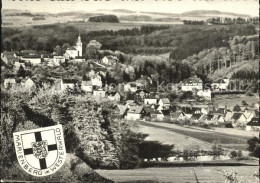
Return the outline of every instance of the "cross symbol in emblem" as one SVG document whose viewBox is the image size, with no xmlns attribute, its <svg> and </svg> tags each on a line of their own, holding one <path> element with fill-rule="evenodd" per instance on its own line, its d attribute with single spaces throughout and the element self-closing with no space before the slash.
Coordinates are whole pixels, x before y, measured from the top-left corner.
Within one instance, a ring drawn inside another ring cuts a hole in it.
<svg viewBox="0 0 260 183">
<path fill-rule="evenodd" d="M 43 159 L 39 159 L 40 167 L 42 169 L 47 169 L 46 160 L 44 157 Z M 36 141 L 37 142 L 43 141 L 42 140 L 41 132 L 34 132 L 35 137 Z M 28 155 L 33 154 L 33 149 L 31 148 L 26 148 L 28 149 L 24 149 L 24 155 Z M 53 145 L 48 145 L 48 151 L 58 150 L 57 149 L 57 144 L 51 144 Z"/>
</svg>

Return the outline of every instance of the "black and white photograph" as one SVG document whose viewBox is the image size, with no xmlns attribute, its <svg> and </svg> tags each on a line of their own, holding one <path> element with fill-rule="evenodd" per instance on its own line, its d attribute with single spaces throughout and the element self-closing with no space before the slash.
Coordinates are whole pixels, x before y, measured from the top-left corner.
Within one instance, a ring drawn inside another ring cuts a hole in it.
<svg viewBox="0 0 260 183">
<path fill-rule="evenodd" d="M 260 130 L 259 111 L 259 1 L 254 0 L 26 0 L 2 0 L 1 19 L 1 112 L 0 135 L 0 182 L 66 182 L 127 183 L 258 183 L 260 172 L 259 163 L 260 147 L 259 134 Z"/>
</svg>

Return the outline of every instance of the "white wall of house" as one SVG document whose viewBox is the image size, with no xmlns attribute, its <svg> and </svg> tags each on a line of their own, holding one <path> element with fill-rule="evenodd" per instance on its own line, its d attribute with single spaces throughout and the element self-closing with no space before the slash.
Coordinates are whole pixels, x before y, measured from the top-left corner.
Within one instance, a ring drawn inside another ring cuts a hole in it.
<svg viewBox="0 0 260 183">
<path fill-rule="evenodd" d="M 92 85 L 95 86 L 102 87 L 102 82 L 101 77 L 97 75 L 97 76 L 91 78 Z"/>
<path fill-rule="evenodd" d="M 157 99 L 153 99 L 145 98 L 144 100 L 144 104 L 157 104 Z"/>
<path fill-rule="evenodd" d="M 105 93 L 107 93 L 103 90 L 94 90 L 93 92 L 93 96 L 95 96 L 97 98 L 102 99 L 100 98 L 105 98 Z"/>
<path fill-rule="evenodd" d="M 141 118 L 141 114 L 133 113 L 127 113 L 126 118 L 128 120 L 137 120 Z"/>
<path fill-rule="evenodd" d="M 29 62 L 33 65 L 37 65 L 41 64 L 41 58 L 21 58 L 27 62 Z"/>
<path fill-rule="evenodd" d="M 75 58 L 79 55 L 78 50 L 66 50 L 66 54 L 67 54 L 69 58 Z"/>
<path fill-rule="evenodd" d="M 211 90 L 199 90 L 197 93 L 197 95 L 206 99 L 207 100 L 211 100 Z"/>
<path fill-rule="evenodd" d="M 93 90 L 93 86 L 91 85 L 83 85 L 85 86 L 81 85 L 81 89 L 85 91 L 86 92 L 90 92 L 91 94 Z"/>
<path fill-rule="evenodd" d="M 202 90 L 203 88 L 202 83 L 194 83 L 190 84 L 186 83 L 182 83 L 181 89 L 183 90 L 181 91 L 192 91 L 194 89 Z"/>
</svg>

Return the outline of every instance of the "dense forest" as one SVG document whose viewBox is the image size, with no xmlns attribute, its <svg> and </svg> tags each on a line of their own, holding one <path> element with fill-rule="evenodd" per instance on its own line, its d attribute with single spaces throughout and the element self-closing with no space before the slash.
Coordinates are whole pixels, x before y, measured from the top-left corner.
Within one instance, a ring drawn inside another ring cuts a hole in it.
<svg viewBox="0 0 260 183">
<path fill-rule="evenodd" d="M 202 74 L 206 75 L 210 75 L 216 71 L 223 69 L 231 68 L 239 63 L 247 61 L 252 62 L 258 58 L 259 54 L 258 52 L 259 48 L 258 35 L 253 36 L 236 36 L 229 40 L 226 47 L 222 47 L 218 48 L 214 47 L 209 49 L 205 49 L 201 51 L 197 54 L 190 56 L 182 60 L 182 63 L 185 63 L 192 67 L 196 70 Z"/>
<path fill-rule="evenodd" d="M 103 16 L 98 16 L 90 17 L 88 21 L 91 22 L 106 22 L 115 23 L 119 23 L 119 20 L 117 16 L 113 15 L 101 15 Z"/>
<path fill-rule="evenodd" d="M 227 46 L 228 45 L 227 41 L 237 35 L 241 36 L 244 35 L 252 35 L 257 33 L 254 25 L 208 26 L 200 25 L 202 26 L 178 25 L 174 26 L 176 27 L 147 25 L 140 28 L 125 29 L 116 31 L 108 30 L 87 32 L 89 31 L 80 32 L 82 38 L 83 46 L 84 47 L 92 40 L 96 40 L 102 44 L 102 49 L 117 50 L 125 53 L 142 54 L 158 54 L 171 52 L 170 58 L 176 60 L 182 59 L 199 52 L 206 48 Z M 22 30 L 18 28 L 2 28 L 2 35 L 3 38 L 1 42 L 2 50 L 21 50 L 28 49 L 43 50 L 52 52 L 54 47 L 58 45 L 62 46 L 63 44 L 67 43 L 73 46 L 79 33 L 77 27 L 72 26 L 50 25 L 43 25 L 41 26 L 35 26 L 26 28 Z"/>
</svg>

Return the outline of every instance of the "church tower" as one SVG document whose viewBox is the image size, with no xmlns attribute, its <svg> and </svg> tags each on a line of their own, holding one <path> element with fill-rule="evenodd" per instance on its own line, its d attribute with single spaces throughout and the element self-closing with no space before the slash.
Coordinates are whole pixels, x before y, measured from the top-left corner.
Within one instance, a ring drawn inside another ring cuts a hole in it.
<svg viewBox="0 0 260 183">
<path fill-rule="evenodd" d="M 82 57 L 82 44 L 80 35 L 79 34 L 76 44 L 76 48 L 78 52 L 78 56 Z"/>
</svg>

